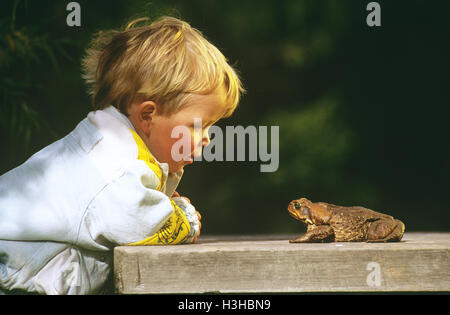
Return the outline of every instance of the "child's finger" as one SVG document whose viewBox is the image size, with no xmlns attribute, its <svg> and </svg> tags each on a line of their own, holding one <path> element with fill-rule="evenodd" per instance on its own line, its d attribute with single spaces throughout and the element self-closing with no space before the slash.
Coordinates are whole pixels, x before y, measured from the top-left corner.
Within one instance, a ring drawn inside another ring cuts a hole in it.
<svg viewBox="0 0 450 315">
<path fill-rule="evenodd" d="M 201 218 L 201 214 L 197 211 L 196 210 L 197 217 L 198 215 L 198 220 L 200 221 L 202 217 Z"/>
<path fill-rule="evenodd" d="M 181 197 L 183 198 L 190 203 L 191 203 L 189 198 L 188 198 L 184 196 Z"/>
<path fill-rule="evenodd" d="M 175 191 L 172 196 L 172 198 L 176 197 L 180 197 L 180 194 L 176 191 Z"/>
</svg>

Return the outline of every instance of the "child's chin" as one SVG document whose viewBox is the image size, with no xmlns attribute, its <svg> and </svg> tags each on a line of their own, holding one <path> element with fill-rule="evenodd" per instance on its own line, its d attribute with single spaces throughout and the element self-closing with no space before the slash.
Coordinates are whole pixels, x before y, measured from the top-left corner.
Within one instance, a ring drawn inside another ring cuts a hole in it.
<svg viewBox="0 0 450 315">
<path fill-rule="evenodd" d="M 193 163 L 193 159 L 191 159 L 187 161 L 183 160 L 178 162 L 172 161 L 171 165 L 170 163 L 169 166 L 169 172 L 171 173 L 175 173 L 183 169 L 184 167 Z"/>
<path fill-rule="evenodd" d="M 176 165 L 171 166 L 173 167 L 169 167 L 169 173 L 176 173 L 184 168 L 185 165 L 183 164 L 178 164 Z"/>
</svg>

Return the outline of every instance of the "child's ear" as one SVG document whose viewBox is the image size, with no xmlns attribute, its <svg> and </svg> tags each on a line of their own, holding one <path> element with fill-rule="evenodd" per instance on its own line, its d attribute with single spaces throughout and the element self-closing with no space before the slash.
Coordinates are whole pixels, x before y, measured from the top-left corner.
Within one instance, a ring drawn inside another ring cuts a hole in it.
<svg viewBox="0 0 450 315">
<path fill-rule="evenodd" d="M 148 136 L 150 132 L 150 128 L 152 121 L 153 117 L 156 115 L 157 107 L 156 103 L 152 101 L 146 101 L 142 103 L 141 103 L 139 107 L 138 116 L 138 120 L 143 132 Z"/>
</svg>

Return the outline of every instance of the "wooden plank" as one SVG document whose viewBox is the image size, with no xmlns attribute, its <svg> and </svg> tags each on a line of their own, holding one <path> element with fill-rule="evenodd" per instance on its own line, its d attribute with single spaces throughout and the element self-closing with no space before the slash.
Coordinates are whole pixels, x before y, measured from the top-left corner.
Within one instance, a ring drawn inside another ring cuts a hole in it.
<svg viewBox="0 0 450 315">
<path fill-rule="evenodd" d="M 402 242 L 392 243 L 336 243 L 314 244 L 291 244 L 287 241 L 294 235 L 243 237 L 202 237 L 198 244 L 173 246 L 123 246 L 115 248 L 114 266 L 116 291 L 122 294 L 159 293 L 194 293 L 217 292 L 225 293 L 252 292 L 334 292 L 397 291 L 450 291 L 450 233 L 406 233 Z"/>
</svg>

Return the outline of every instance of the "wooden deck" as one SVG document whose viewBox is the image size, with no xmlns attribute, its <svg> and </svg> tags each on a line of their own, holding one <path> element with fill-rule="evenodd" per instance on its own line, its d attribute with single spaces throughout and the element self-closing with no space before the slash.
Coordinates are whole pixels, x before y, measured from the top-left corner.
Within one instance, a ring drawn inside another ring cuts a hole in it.
<svg viewBox="0 0 450 315">
<path fill-rule="evenodd" d="M 116 292 L 120 294 L 177 293 L 229 293 L 324 292 L 377 292 L 450 291 L 450 233 L 406 233 L 402 241 L 395 243 L 348 243 L 292 244 L 287 241 L 295 235 L 238 236 L 205 236 L 200 238 L 198 244 L 170 246 L 124 246 L 116 247 L 114 253 L 114 269 Z"/>
</svg>

